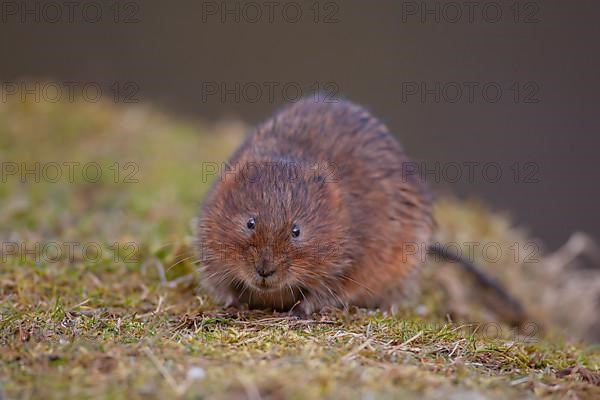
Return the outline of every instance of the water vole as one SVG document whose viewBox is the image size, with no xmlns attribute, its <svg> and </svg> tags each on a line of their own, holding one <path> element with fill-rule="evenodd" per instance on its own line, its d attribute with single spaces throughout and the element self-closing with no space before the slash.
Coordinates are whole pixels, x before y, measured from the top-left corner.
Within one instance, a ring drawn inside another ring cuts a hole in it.
<svg viewBox="0 0 600 400">
<path fill-rule="evenodd" d="M 328 103 L 305 99 L 284 108 L 254 130 L 228 162 L 228 168 L 214 184 L 204 202 L 198 224 L 202 284 L 217 301 L 226 305 L 248 304 L 252 308 L 293 309 L 307 315 L 324 307 L 337 307 L 350 305 L 389 308 L 397 302 L 402 294 L 406 276 L 423 261 L 418 253 L 406 253 L 406 243 L 425 245 L 430 241 L 433 226 L 431 195 L 417 174 L 403 174 L 403 168 L 409 160 L 399 143 L 384 124 L 362 107 L 347 101 Z"/>
</svg>

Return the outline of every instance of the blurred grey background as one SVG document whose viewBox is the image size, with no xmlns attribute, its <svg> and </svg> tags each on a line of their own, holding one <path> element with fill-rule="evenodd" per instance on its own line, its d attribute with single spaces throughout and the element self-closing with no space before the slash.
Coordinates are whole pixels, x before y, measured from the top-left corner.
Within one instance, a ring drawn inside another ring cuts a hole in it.
<svg viewBox="0 0 600 400">
<path fill-rule="evenodd" d="M 461 197 L 480 197 L 499 210 L 507 211 L 553 248 L 564 242 L 573 231 L 582 230 L 600 239 L 598 148 L 600 144 L 599 99 L 600 79 L 600 3 L 596 1 L 499 1 L 495 2 L 385 1 L 184 1 L 89 2 L 0 1 L 0 82 L 38 81 L 96 83 L 111 95 L 119 87 L 117 102 L 137 101 L 150 103 L 187 117 L 215 120 L 227 116 L 239 117 L 252 124 L 264 119 L 276 108 L 302 94 L 313 95 L 319 90 L 332 99 L 347 98 L 366 106 L 385 121 L 403 143 L 437 193 L 453 193 Z"/>
</svg>

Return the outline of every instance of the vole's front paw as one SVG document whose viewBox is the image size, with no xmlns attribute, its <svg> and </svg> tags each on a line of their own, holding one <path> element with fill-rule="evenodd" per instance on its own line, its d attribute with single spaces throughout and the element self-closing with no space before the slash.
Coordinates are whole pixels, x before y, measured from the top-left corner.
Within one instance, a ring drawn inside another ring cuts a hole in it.
<svg viewBox="0 0 600 400">
<path fill-rule="evenodd" d="M 227 297 L 225 302 L 224 303 L 224 308 L 226 309 L 231 308 L 235 309 L 239 309 L 243 308 L 238 298 L 232 295 L 231 295 Z"/>
<path fill-rule="evenodd" d="M 304 320 L 307 319 L 312 319 L 312 313 L 314 312 L 314 308 L 312 304 L 305 300 L 299 302 L 288 312 L 288 316 L 295 317 L 295 318 Z"/>
<path fill-rule="evenodd" d="M 303 310 L 297 309 L 292 309 L 287 313 L 288 317 L 290 317 L 301 320 L 309 319 L 309 315 L 304 312 Z"/>
</svg>

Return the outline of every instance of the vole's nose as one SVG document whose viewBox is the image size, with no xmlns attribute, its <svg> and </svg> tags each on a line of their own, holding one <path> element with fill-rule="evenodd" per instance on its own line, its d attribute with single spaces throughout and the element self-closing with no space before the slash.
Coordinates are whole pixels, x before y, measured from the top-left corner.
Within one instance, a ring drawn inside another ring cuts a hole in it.
<svg viewBox="0 0 600 400">
<path fill-rule="evenodd" d="M 256 270 L 259 275 L 264 278 L 266 278 L 274 274 L 275 270 L 274 266 L 266 260 L 263 260 L 257 265 Z"/>
</svg>

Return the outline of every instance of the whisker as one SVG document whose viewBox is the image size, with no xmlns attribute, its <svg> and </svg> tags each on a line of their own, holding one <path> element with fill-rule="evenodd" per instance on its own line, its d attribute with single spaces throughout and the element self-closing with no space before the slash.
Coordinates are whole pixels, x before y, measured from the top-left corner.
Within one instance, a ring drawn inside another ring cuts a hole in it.
<svg viewBox="0 0 600 400">
<path fill-rule="evenodd" d="M 302 290 L 301 286 L 297 286 L 297 287 L 301 294 L 304 300 L 305 301 L 307 302 L 308 301 Z"/>
<path fill-rule="evenodd" d="M 238 299 L 242 299 L 241 298 L 245 292 L 248 288 L 248 287 L 245 282 L 242 282 L 242 284 L 243 286 L 241 291 L 238 296 Z"/>
<path fill-rule="evenodd" d="M 323 287 L 325 287 L 334 299 L 338 304 L 343 305 L 343 302 L 339 296 L 340 295 L 338 295 L 332 291 L 330 287 L 329 287 L 323 283 Z"/>
<path fill-rule="evenodd" d="M 292 288 L 290 284 L 288 283 L 287 285 L 289 289 L 292 296 L 292 300 L 295 304 L 296 301 L 294 293 Z"/>
<path fill-rule="evenodd" d="M 365 285 L 355 280 L 354 279 L 344 275 L 343 275 L 340 277 L 358 285 L 367 290 L 370 294 L 375 295 L 376 293 L 371 289 Z"/>
<path fill-rule="evenodd" d="M 169 267 L 168 266 L 167 272 L 169 271 L 176 266 L 194 257 L 195 256 L 188 256 L 190 257 L 183 258 L 183 259 L 178 261 Z"/>
</svg>

